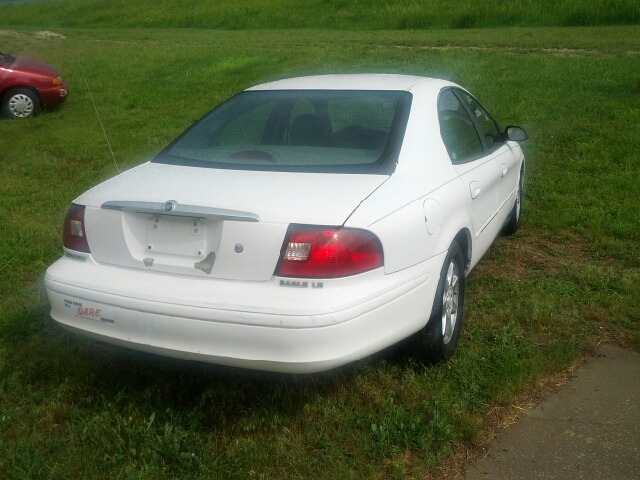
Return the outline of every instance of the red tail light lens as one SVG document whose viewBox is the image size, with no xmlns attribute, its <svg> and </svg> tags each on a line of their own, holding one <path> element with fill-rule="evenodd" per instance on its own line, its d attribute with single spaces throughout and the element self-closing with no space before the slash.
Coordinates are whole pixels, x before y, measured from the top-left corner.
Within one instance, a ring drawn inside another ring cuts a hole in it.
<svg viewBox="0 0 640 480">
<path fill-rule="evenodd" d="M 352 229 L 309 227 L 295 227 L 290 229 L 285 242 L 278 269 L 276 275 L 286 276 L 322 278 L 349 276 L 374 269 L 383 265 L 382 248 L 378 239 L 373 235 L 364 231 Z"/>
<path fill-rule="evenodd" d="M 71 204 L 66 217 L 63 228 L 63 244 L 65 248 L 81 252 L 90 253 L 89 246 L 87 240 L 84 223 L 85 206 L 81 205 Z"/>
</svg>

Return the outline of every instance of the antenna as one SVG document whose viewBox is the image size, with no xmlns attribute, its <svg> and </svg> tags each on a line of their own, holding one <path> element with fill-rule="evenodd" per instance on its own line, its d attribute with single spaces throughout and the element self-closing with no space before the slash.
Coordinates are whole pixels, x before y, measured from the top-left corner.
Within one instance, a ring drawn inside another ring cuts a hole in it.
<svg viewBox="0 0 640 480">
<path fill-rule="evenodd" d="M 109 140 L 104 126 L 98 111 L 92 94 L 82 66 L 78 59 L 78 66 L 81 72 L 84 83 L 88 92 L 97 117 L 99 121 L 101 127 L 115 166 L 117 173 L 120 174 L 119 170 L 114 153 Z M 62 20 L 63 25 L 67 30 L 66 24 L 63 17 Z M 79 58 L 77 54 L 74 57 Z"/>
</svg>

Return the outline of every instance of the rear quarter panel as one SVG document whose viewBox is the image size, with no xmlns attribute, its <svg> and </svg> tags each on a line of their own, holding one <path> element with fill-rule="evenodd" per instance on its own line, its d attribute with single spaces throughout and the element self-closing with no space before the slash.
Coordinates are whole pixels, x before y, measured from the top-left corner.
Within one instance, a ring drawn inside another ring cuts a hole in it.
<svg viewBox="0 0 640 480">
<path fill-rule="evenodd" d="M 439 121 L 437 115 L 437 95 L 433 91 L 423 92 L 416 88 L 406 132 L 397 167 L 393 175 L 360 205 L 344 225 L 368 229 L 378 236 L 383 246 L 385 273 L 392 273 L 408 268 L 446 251 L 457 234 L 462 229 L 472 229 L 466 205 L 467 197 L 465 188 L 452 165 L 441 139 Z"/>
<path fill-rule="evenodd" d="M 366 228 L 377 235 L 383 247 L 385 273 L 390 274 L 414 266 L 446 251 L 457 234 L 462 229 L 471 228 L 466 206 L 464 187 L 459 178 L 455 177 L 442 186 L 422 196 L 369 225 Z"/>
</svg>

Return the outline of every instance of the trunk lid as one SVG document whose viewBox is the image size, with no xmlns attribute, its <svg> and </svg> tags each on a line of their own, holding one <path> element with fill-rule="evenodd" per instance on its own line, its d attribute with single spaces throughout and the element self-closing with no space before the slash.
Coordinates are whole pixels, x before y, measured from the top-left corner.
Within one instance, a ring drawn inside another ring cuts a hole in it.
<svg viewBox="0 0 640 480">
<path fill-rule="evenodd" d="M 265 281 L 273 275 L 288 226 L 293 223 L 335 226 L 343 224 L 359 203 L 389 177 L 381 175 L 331 174 L 226 170 L 147 163 L 115 177 L 93 188 L 77 199 L 75 203 L 86 205 L 85 224 L 89 246 L 94 260 L 100 263 L 208 278 Z"/>
</svg>

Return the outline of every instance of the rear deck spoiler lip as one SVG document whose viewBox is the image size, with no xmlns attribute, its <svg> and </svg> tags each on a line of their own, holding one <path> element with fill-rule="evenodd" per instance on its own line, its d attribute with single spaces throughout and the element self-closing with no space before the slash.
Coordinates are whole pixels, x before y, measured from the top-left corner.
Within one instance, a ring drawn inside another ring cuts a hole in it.
<svg viewBox="0 0 640 480">
<path fill-rule="evenodd" d="M 183 205 L 173 200 L 164 202 L 124 201 L 108 201 L 103 203 L 100 208 L 104 209 L 158 215 L 197 218 L 207 218 L 221 220 L 241 221 L 250 222 L 260 222 L 259 215 L 249 212 L 224 209 L 211 207 L 190 205 Z"/>
</svg>

